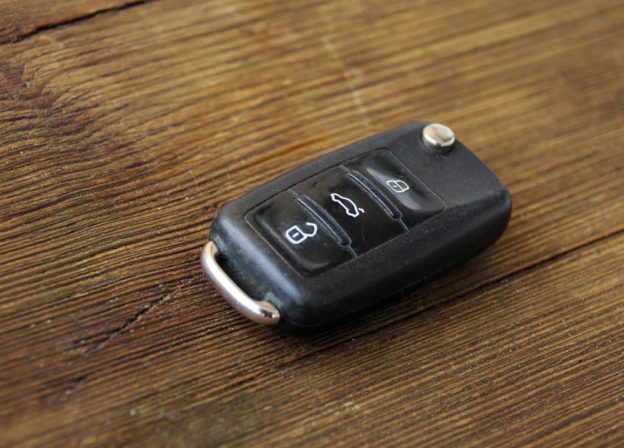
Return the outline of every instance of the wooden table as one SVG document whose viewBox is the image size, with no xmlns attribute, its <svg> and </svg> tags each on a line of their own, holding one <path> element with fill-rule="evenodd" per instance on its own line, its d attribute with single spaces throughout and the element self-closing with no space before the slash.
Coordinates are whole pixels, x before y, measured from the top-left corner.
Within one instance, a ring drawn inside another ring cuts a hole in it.
<svg viewBox="0 0 624 448">
<path fill-rule="evenodd" d="M 618 0 L 322 1 L 0 0 L 0 445 L 5 446 L 298 446 L 624 446 L 624 3 Z M 201 271 L 198 254 L 217 209 L 256 185 L 352 141 L 418 119 L 445 122 L 497 173 L 513 195 L 514 209 L 509 229 L 498 243 L 471 262 L 400 300 L 342 327 L 308 338 L 294 338 L 248 322 L 227 306 Z"/>
</svg>

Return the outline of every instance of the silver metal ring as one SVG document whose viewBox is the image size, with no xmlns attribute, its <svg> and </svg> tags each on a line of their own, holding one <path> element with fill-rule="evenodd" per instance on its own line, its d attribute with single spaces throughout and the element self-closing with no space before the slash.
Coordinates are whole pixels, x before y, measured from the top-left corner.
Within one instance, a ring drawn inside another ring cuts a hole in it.
<svg viewBox="0 0 624 448">
<path fill-rule="evenodd" d="M 276 325 L 280 320 L 280 314 L 278 309 L 271 303 L 267 301 L 257 301 L 247 295 L 227 274 L 220 266 L 217 259 L 219 255 L 219 248 L 213 241 L 209 241 L 203 248 L 201 256 L 201 260 L 204 270 L 214 283 L 219 291 L 224 297 L 229 304 L 247 318 L 257 323 L 267 325 Z"/>
</svg>

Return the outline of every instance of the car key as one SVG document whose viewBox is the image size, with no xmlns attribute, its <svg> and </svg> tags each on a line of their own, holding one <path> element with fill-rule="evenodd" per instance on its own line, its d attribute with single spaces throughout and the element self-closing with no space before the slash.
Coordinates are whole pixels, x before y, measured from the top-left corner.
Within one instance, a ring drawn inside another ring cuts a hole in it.
<svg viewBox="0 0 624 448">
<path fill-rule="evenodd" d="M 201 257 L 203 268 L 227 301 L 244 316 L 258 323 L 279 326 L 290 332 L 306 332 L 334 324 L 381 303 L 389 296 L 427 281 L 472 257 L 496 241 L 506 228 L 511 212 L 511 196 L 494 174 L 443 125 L 415 122 L 352 144 L 291 171 L 224 206 L 215 219 Z"/>
</svg>

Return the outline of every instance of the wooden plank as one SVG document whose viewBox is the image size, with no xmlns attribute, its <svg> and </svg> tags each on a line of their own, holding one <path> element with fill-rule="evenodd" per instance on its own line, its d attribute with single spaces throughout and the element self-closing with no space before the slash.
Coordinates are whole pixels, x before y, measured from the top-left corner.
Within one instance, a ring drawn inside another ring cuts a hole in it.
<svg viewBox="0 0 624 448">
<path fill-rule="evenodd" d="M 0 225 L 1 287 L 11 293 L 0 300 L 0 365 L 0 425 L 8 444 L 100 444 L 152 440 L 163 430 L 174 440 L 200 440 L 203 444 L 270 436 L 258 429 L 279 427 L 281 402 L 263 386 L 265 376 L 293 378 L 292 392 L 316 380 L 316 374 L 300 367 L 314 360 L 320 369 L 340 362 L 352 338 L 371 333 L 364 341 L 385 341 L 437 311 L 465 296 L 474 302 L 493 288 L 513 296 L 507 279 L 516 275 L 527 283 L 553 261 L 602 239 L 621 248 L 624 214 L 622 60 L 619 56 L 624 40 L 624 11 L 619 2 L 552 1 L 548 5 L 514 2 L 472 1 L 451 7 L 445 2 L 425 2 L 419 10 L 408 2 L 343 2 L 253 3 L 156 2 L 41 33 L 19 43 L 0 46 Z M 358 138 L 418 118 L 445 120 L 499 175 L 513 193 L 514 211 L 509 231 L 495 247 L 457 271 L 393 305 L 344 328 L 304 340 L 294 340 L 244 322 L 220 300 L 199 269 L 198 252 L 217 207 L 288 169 Z M 309 425 L 322 434 L 327 418 L 317 417 L 314 405 L 323 400 L 323 392 L 302 396 L 308 411 L 297 415 L 290 437 L 301 437 Z M 376 401 L 370 415 L 397 415 L 396 405 Z M 596 286 L 596 294 L 617 308 L 622 303 Z M 454 433 L 447 443 L 475 435 L 465 428 Z M 536 314 L 551 308 L 548 302 L 536 301 Z M 384 375 L 400 374 L 401 365 L 390 365 Z M 557 284 L 562 294 L 575 290 L 562 281 Z M 500 303 L 492 311 L 504 315 L 508 305 Z M 376 359 L 362 349 L 363 365 Z M 533 428 L 532 437 L 555 437 Z M 350 390 L 355 395 L 367 389 L 355 383 Z M 610 420 L 602 417 L 594 424 L 606 428 Z M 426 349 L 417 338 L 414 351 Z M 439 358 L 451 357 L 448 345 Z M 513 421 L 498 422 L 508 431 Z M 260 406 L 274 407 L 268 415 Z"/>
<path fill-rule="evenodd" d="M 18 41 L 39 31 L 69 24 L 95 15 L 106 11 L 117 10 L 123 7 L 144 3 L 146 1 L 112 0 L 65 0 L 61 1 L 23 0 L 18 1 L 10 0 L 0 0 L 0 44 Z"/>
</svg>

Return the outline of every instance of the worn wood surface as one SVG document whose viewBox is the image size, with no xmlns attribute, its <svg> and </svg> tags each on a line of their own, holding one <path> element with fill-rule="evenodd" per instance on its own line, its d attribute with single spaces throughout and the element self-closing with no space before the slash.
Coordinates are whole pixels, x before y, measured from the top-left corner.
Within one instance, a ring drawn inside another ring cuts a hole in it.
<svg viewBox="0 0 624 448">
<path fill-rule="evenodd" d="M 33 1 L 0 0 L 0 446 L 520 446 L 623 445 L 624 430 L 624 4 L 618 0 L 339 1 Z M 509 229 L 496 245 L 454 272 L 388 306 L 343 327 L 308 338 L 294 338 L 248 323 L 225 304 L 202 274 L 197 256 L 218 207 L 278 174 L 350 142 L 415 119 L 444 121 L 497 173 L 513 194 L 514 209 Z"/>
<path fill-rule="evenodd" d="M 82 0 L 0 0 L 0 43 L 15 42 L 25 39 L 39 32 L 88 19 L 97 14 L 108 11 L 119 10 L 144 3 L 140 0 L 92 0 L 88 1 Z"/>
</svg>

